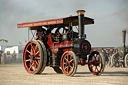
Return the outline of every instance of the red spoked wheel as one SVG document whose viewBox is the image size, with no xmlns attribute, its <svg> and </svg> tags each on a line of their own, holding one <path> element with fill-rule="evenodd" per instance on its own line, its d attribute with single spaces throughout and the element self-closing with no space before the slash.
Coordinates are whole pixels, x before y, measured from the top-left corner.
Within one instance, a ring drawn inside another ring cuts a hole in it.
<svg viewBox="0 0 128 85">
<path fill-rule="evenodd" d="M 104 66 L 105 68 L 104 63 L 104 58 L 102 54 L 96 51 L 94 51 L 90 54 L 89 58 L 88 63 L 89 70 L 95 75 L 100 75 L 104 70 Z"/>
<path fill-rule="evenodd" d="M 73 76 L 75 73 L 77 69 L 77 63 L 76 54 L 75 56 L 74 52 L 70 51 L 66 51 L 62 56 L 61 61 L 61 67 L 64 74 L 68 76 Z"/>
<path fill-rule="evenodd" d="M 24 66 L 27 72 L 32 74 L 36 74 L 41 73 L 41 71 L 43 64 L 44 59 L 43 58 L 44 54 L 42 48 L 42 47 L 38 41 L 34 40 L 35 41 L 29 41 L 26 45 L 24 49 L 23 58 L 23 60 Z"/>
</svg>

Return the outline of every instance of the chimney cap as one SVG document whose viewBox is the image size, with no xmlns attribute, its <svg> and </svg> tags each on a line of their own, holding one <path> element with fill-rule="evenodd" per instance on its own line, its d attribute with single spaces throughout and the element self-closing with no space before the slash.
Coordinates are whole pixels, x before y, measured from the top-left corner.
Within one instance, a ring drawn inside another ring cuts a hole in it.
<svg viewBox="0 0 128 85">
<path fill-rule="evenodd" d="M 126 32 L 128 30 L 122 30 L 122 32 Z"/>
<path fill-rule="evenodd" d="M 77 10 L 76 12 L 79 14 L 83 14 L 87 11 L 83 10 Z"/>
</svg>

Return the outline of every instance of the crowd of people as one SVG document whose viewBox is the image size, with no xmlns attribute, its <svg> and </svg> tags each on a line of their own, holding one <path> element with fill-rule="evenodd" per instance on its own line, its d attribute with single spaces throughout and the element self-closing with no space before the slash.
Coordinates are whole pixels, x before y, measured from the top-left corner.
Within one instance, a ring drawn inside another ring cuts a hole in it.
<svg viewBox="0 0 128 85">
<path fill-rule="evenodd" d="M 5 62 L 7 58 L 6 54 L 3 52 L 3 54 L 0 50 L 0 64 L 5 64 Z M 14 63 L 16 60 L 16 52 L 14 51 L 11 56 L 11 57 Z"/>
<path fill-rule="evenodd" d="M 101 48 L 97 49 L 96 50 L 102 53 L 104 57 L 105 61 L 104 59 L 105 63 L 106 67 L 107 66 L 111 64 L 111 59 L 112 55 L 118 51 L 118 49 L 110 48 L 102 48 L 100 49 Z"/>
</svg>

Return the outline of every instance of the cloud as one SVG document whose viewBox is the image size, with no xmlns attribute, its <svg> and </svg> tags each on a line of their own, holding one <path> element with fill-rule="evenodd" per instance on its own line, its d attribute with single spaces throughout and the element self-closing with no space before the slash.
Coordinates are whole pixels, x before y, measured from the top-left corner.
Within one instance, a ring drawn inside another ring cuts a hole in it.
<svg viewBox="0 0 128 85">
<path fill-rule="evenodd" d="M 128 0 L 122 0 L 118 3 L 116 3 L 117 5 L 118 10 L 115 11 L 114 15 L 115 15 L 123 22 L 124 22 L 125 25 L 128 26 L 128 22 L 127 24 L 128 20 Z M 128 29 L 128 28 L 127 27 L 127 29 Z"/>
</svg>

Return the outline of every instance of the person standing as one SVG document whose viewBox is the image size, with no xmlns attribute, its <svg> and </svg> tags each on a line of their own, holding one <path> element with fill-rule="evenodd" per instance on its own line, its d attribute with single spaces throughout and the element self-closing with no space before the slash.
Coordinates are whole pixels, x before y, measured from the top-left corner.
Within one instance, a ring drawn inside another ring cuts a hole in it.
<svg viewBox="0 0 128 85">
<path fill-rule="evenodd" d="M 108 49 L 108 54 L 107 52 L 108 58 L 108 65 L 111 66 L 111 60 L 110 49 Z"/>
<path fill-rule="evenodd" d="M 109 66 L 112 67 L 113 67 L 113 65 L 112 58 L 114 53 L 114 49 L 112 47 L 109 51 Z"/>
<path fill-rule="evenodd" d="M 108 50 L 104 49 L 105 55 L 105 61 L 106 67 L 108 64 L 108 58 L 107 51 Z"/>
<path fill-rule="evenodd" d="M 106 50 L 105 51 L 103 47 L 101 50 L 101 51 L 104 57 L 105 66 L 106 64 L 107 66 L 108 59 L 107 55 Z"/>
<path fill-rule="evenodd" d="M 16 62 L 16 52 L 14 51 L 12 55 L 13 61 L 14 62 Z"/>
<path fill-rule="evenodd" d="M 2 60 L 2 64 L 5 64 L 5 60 L 6 56 L 4 52 L 2 55 L 2 59 L 0 60 Z"/>
<path fill-rule="evenodd" d="M 0 50 L 0 65 L 1 63 L 2 52 Z"/>
</svg>

